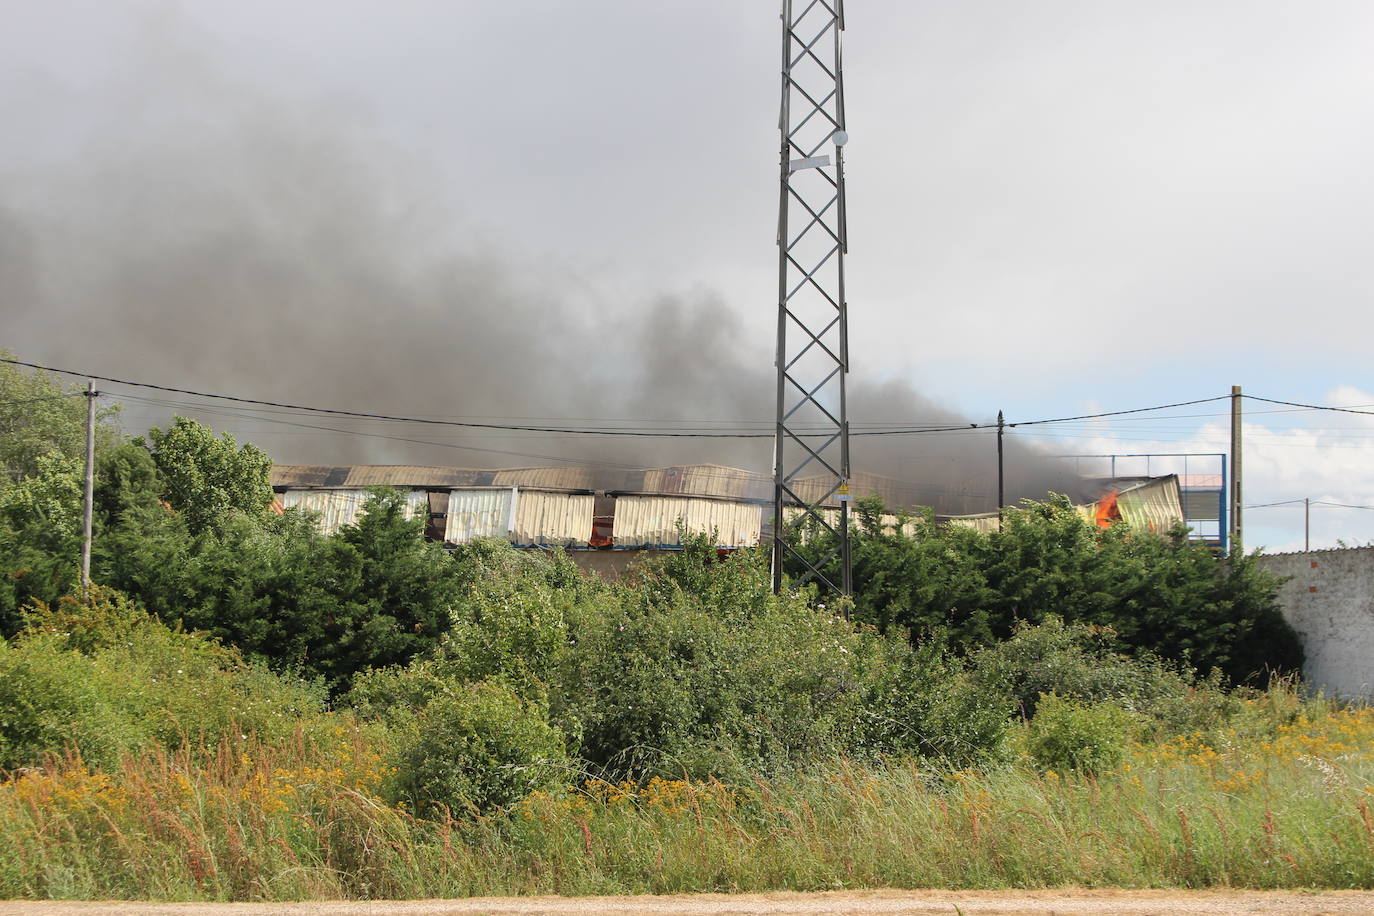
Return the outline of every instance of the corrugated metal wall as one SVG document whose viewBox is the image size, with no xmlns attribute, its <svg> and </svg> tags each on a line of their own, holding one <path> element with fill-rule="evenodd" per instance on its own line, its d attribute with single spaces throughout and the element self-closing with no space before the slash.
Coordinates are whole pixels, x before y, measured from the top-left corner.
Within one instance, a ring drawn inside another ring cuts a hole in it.
<svg viewBox="0 0 1374 916">
<path fill-rule="evenodd" d="M 514 543 L 521 546 L 548 546 L 587 547 L 592 532 L 595 496 L 520 490 L 516 499 L 515 526 L 511 536 Z"/>
<path fill-rule="evenodd" d="M 999 530 L 1001 522 L 999 515 L 996 513 L 945 517 L 944 522 L 950 526 L 967 527 L 985 533 L 991 533 Z M 1084 517 L 1091 522 L 1091 513 Z"/>
<path fill-rule="evenodd" d="M 282 494 L 282 503 L 285 509 L 297 508 L 320 513 L 320 529 L 327 534 L 332 534 L 342 527 L 356 522 L 362 507 L 371 495 L 369 491 L 362 489 L 342 489 L 328 490 L 317 489 L 313 490 L 288 490 Z M 428 494 L 423 491 L 410 491 L 405 494 L 411 517 L 428 512 Z"/>
<path fill-rule="evenodd" d="M 615 499 L 614 546 L 623 548 L 676 547 L 682 545 L 676 523 L 681 519 L 688 533 L 717 533 L 717 545 L 723 547 L 744 547 L 757 545 L 760 538 L 763 507 L 756 504 L 704 499 L 651 496 L 622 496 Z"/>
<path fill-rule="evenodd" d="M 449 543 L 463 543 L 483 537 L 506 537 L 510 528 L 512 489 L 507 487 L 498 489 L 482 489 L 454 490 L 449 493 L 444 539 Z"/>
</svg>

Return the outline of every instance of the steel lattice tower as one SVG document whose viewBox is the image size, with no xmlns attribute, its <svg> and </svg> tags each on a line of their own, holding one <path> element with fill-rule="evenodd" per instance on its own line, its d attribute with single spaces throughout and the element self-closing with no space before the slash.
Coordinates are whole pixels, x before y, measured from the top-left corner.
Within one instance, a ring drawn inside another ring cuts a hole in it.
<svg viewBox="0 0 1374 916">
<path fill-rule="evenodd" d="M 842 595 L 850 595 L 849 493 L 850 459 L 845 387 L 849 365 L 844 262 L 847 246 L 842 148 L 846 141 L 841 54 L 844 0 L 783 0 L 780 196 L 778 233 L 779 259 L 777 346 L 777 421 L 775 441 L 773 579 L 775 591 L 782 587 L 784 559 L 801 567 L 800 582 L 813 580 Z M 809 520 L 835 535 L 837 545 L 827 557 L 812 563 L 788 543 L 787 534 Z M 840 574 L 825 569 L 838 557 Z"/>
</svg>

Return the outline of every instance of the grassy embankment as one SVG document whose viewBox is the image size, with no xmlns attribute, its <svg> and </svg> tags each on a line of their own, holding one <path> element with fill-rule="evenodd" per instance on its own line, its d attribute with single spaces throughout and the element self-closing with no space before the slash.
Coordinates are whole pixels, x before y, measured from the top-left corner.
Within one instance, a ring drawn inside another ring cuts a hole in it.
<svg viewBox="0 0 1374 916">
<path fill-rule="evenodd" d="M 68 757 L 14 775 L 0 785 L 0 897 L 199 899 L 401 898 L 523 893 L 614 893 L 877 887 L 1029 887 L 1067 885 L 1374 888 L 1374 711 L 1300 702 L 1279 687 L 1247 700 L 1249 727 L 1132 745 L 1124 760 L 1095 776 L 1040 770 L 1023 754 L 1011 765 L 943 772 L 922 761 L 862 765 L 840 761 L 749 784 L 655 780 L 643 786 L 578 780 L 563 791 L 537 791 L 503 812 L 421 819 L 381 800 L 388 769 L 367 731 L 342 718 L 327 740 L 266 743 L 229 737 L 208 752 L 144 752 L 102 772 Z"/>
</svg>

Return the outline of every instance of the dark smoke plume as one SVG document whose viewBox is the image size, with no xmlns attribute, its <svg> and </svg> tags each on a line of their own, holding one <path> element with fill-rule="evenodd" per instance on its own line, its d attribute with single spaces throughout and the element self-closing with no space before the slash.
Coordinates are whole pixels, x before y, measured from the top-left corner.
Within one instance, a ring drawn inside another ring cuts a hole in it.
<svg viewBox="0 0 1374 916">
<path fill-rule="evenodd" d="M 665 294 L 651 302 L 602 302 L 582 278 L 529 265 L 449 230 L 455 220 L 430 198 L 422 168 L 369 137 L 355 119 L 325 106 L 288 106 L 195 68 L 156 75 L 180 99 L 171 118 L 143 112 L 84 140 L 78 154 L 0 173 L 0 343 L 23 358 L 115 376 L 271 400 L 408 415 L 601 424 L 610 417 L 641 427 L 731 428 L 747 421 L 766 430 L 773 412 L 772 340 L 747 340 L 728 293 Z M 183 412 L 257 442 L 280 462 L 428 464 L 491 467 L 593 462 L 640 467 L 710 462 L 769 472 L 770 440 L 618 439 L 459 431 L 274 413 L 129 400 L 125 413 L 131 433 Z M 995 507 L 995 438 L 985 432 L 854 439 L 854 469 L 897 478 L 912 486 L 909 502 L 935 505 L 943 511 L 981 511 Z M 902 383 L 853 379 L 849 412 L 854 423 L 964 424 L 968 421 L 926 400 Z M 1008 497 L 1033 496 L 1074 487 L 1067 467 L 1014 440 L 1008 442 Z M 139 111 L 135 79 L 109 103 L 116 110 Z M 149 393 L 113 388 L 115 396 Z"/>
</svg>

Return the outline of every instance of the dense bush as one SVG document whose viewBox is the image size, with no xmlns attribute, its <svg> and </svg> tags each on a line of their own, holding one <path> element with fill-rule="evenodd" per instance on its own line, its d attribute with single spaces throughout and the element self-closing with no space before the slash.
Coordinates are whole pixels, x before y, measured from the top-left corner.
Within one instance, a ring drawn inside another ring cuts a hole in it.
<svg viewBox="0 0 1374 916">
<path fill-rule="evenodd" d="M 1078 703 L 1052 694 L 1042 695 L 1031 725 L 1028 746 L 1032 759 L 1042 768 L 1063 773 L 1074 770 L 1092 774 L 1104 771 L 1119 764 L 1125 756 L 1134 722 L 1130 713 L 1119 705 L 1109 701 L 1090 704 Z"/>
<path fill-rule="evenodd" d="M 1148 710 L 1170 697 L 1181 696 L 1191 690 L 1191 679 L 1147 653 L 1128 657 L 1116 651 L 1115 633 L 1108 628 L 1086 624 L 1067 624 L 1052 615 L 1039 626 L 1020 624 L 1009 639 L 975 651 L 970 658 L 972 679 L 983 687 L 1011 698 L 1026 717 L 1034 715 L 1039 697 L 1046 693 L 1089 704 L 1109 699 L 1130 708 Z"/>
<path fill-rule="evenodd" d="M 1122 524 L 1103 531 L 1083 521 L 1063 497 L 1007 510 L 1002 530 L 987 535 L 963 527 L 939 526 L 928 516 L 916 519 L 914 537 L 883 529 L 880 503 L 860 501 L 853 551 L 856 619 L 883 629 L 902 628 L 919 638 L 937 632 L 964 652 L 1009 638 L 1020 623 L 1038 624 L 1051 617 L 1110 628 L 1116 649 L 1151 654 L 1205 672 L 1218 668 L 1231 682 L 1263 684 L 1273 672 L 1300 670 L 1303 655 L 1295 633 L 1283 619 L 1275 600 L 1277 581 L 1260 568 L 1254 557 L 1216 558 L 1202 545 L 1189 542 L 1183 529 L 1162 535 L 1134 531 Z M 816 532 L 797 548 L 821 558 L 831 547 L 828 534 Z"/>
<path fill-rule="evenodd" d="M 0 642 L 0 772 L 38 764 L 48 754 L 58 754 L 72 748 L 94 766 L 113 766 L 121 753 L 140 744 L 143 736 L 135 723 L 125 716 L 100 682 L 101 669 L 94 661 L 44 640 L 20 648 Z"/>
<path fill-rule="evenodd" d="M 367 718 L 395 723 L 426 714 L 429 704 L 462 693 L 463 685 L 499 681 L 533 703 L 548 703 L 550 717 L 577 756 L 610 778 L 709 777 L 743 779 L 830 753 L 869 758 L 912 752 L 963 763 L 996 755 L 1003 745 L 1012 705 L 1007 696 L 971 681 L 960 662 L 933 645 L 915 650 L 903 639 L 852 626 L 829 610 L 811 606 L 803 595 L 772 595 L 764 556 L 743 551 L 721 561 L 707 539 L 697 537 L 684 551 L 643 569 L 633 580 L 613 586 L 584 578 L 560 555 L 532 555 L 492 541 L 467 548 L 462 558 L 482 569 L 456 603 L 455 623 L 432 657 L 361 676 L 345 700 Z"/>
<path fill-rule="evenodd" d="M 203 636 L 173 631 L 112 590 L 96 587 L 84 599 L 68 598 L 55 608 L 38 605 L 25 628 L 12 640 L 0 643 L 0 770 L 39 763 L 43 755 L 75 747 L 91 764 L 110 765 L 123 753 L 150 746 L 210 748 L 227 736 L 251 733 L 267 741 L 284 741 L 303 730 L 323 728 L 324 693 L 319 687 L 288 677 L 279 676 L 244 661 L 238 652 Z"/>
<path fill-rule="evenodd" d="M 463 573 L 438 544 L 426 543 L 420 536 L 421 520 L 408 518 L 403 500 L 395 493 L 380 490 L 367 504 L 358 522 L 329 537 L 320 533 L 310 515 L 294 511 L 262 519 L 230 514 L 214 529 L 191 536 L 180 517 L 159 506 L 140 505 L 113 518 L 98 541 L 94 578 L 128 592 L 164 620 L 207 631 L 248 654 L 266 659 L 278 670 L 297 670 L 324 677 L 334 690 L 344 690 L 355 674 L 368 668 L 406 662 L 433 647 L 450 622 L 452 609 L 461 589 Z M 146 472 L 131 458 L 121 470 L 135 480 Z"/>
<path fill-rule="evenodd" d="M 572 777 L 561 735 L 549 723 L 543 705 L 523 699 L 506 686 L 492 681 L 465 684 L 431 698 L 404 733 L 392 758 L 395 770 L 390 789 L 392 801 L 401 801 L 422 814 L 442 807 L 458 813 L 470 808 L 481 812 L 515 803 L 534 789 L 566 783 Z"/>
</svg>

